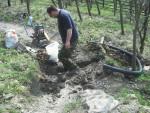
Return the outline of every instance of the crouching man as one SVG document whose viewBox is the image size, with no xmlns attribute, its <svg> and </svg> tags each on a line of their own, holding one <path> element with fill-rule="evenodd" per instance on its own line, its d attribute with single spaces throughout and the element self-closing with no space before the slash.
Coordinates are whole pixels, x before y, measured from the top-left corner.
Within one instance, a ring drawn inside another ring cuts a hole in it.
<svg viewBox="0 0 150 113">
<path fill-rule="evenodd" d="M 47 8 L 47 12 L 51 18 L 52 17 L 57 18 L 58 22 L 58 27 L 61 38 L 62 38 L 63 46 L 59 53 L 59 58 L 60 62 L 62 62 L 64 66 L 64 68 L 67 72 L 67 70 L 72 70 L 77 68 L 76 64 L 71 60 L 71 57 L 77 45 L 78 39 L 78 33 L 74 22 L 69 12 L 63 9 L 60 9 L 53 6 Z"/>
</svg>

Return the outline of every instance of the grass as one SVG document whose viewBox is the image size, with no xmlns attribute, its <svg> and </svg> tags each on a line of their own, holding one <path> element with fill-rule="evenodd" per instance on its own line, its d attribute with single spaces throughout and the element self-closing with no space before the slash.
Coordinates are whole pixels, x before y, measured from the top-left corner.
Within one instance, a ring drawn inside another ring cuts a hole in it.
<svg viewBox="0 0 150 113">
<path fill-rule="evenodd" d="M 71 112 L 77 110 L 82 109 L 82 103 L 81 99 L 75 99 L 77 100 L 73 100 L 65 105 L 63 111 L 63 113 L 73 113 Z"/>
<path fill-rule="evenodd" d="M 150 73 L 143 73 L 142 75 L 138 77 L 137 82 L 137 84 L 140 84 L 138 85 L 142 84 L 142 88 L 134 89 L 131 88 L 131 89 L 124 87 L 126 88 L 120 89 L 122 90 L 118 93 L 117 98 L 120 97 L 118 98 L 123 98 L 123 100 L 127 102 L 128 101 L 130 100 L 130 96 L 128 95 L 135 95 L 135 96 L 138 100 L 140 104 L 146 106 L 150 106 L 150 95 L 149 97 L 150 93 Z"/>
<path fill-rule="evenodd" d="M 6 95 L 11 94 L 13 95 L 24 94 L 28 92 L 29 92 L 29 87 L 28 89 L 27 85 L 32 82 L 32 78 L 37 76 L 38 70 L 38 66 L 37 61 L 36 61 L 29 55 L 25 53 L 18 53 L 16 50 L 12 49 L 8 49 L 4 48 L 4 44 L 3 42 L 4 38 L 4 34 L 2 33 L 0 33 L 0 73 L 0 96 L 2 96 L 2 100 L 1 98 L 0 103 L 1 104 L 7 103 L 7 102 L 3 96 Z M 15 112 L 9 112 L 12 113 L 17 113 Z M 1 113 L 1 110 L 0 112 Z"/>
<path fill-rule="evenodd" d="M 138 80 L 143 81 L 145 81 L 150 82 L 150 73 L 143 73 L 138 79 Z"/>
<path fill-rule="evenodd" d="M 0 113 L 21 113 L 17 110 L 15 109 L 5 110 L 7 109 L 3 110 L 0 110 Z"/>
<path fill-rule="evenodd" d="M 120 67 L 123 66 L 122 63 L 115 59 L 111 57 L 107 56 L 106 57 L 106 64 L 108 64 L 114 66 Z"/>
<path fill-rule="evenodd" d="M 120 98 L 123 99 L 124 102 L 127 103 L 132 100 L 129 99 L 131 99 L 130 96 L 130 95 L 134 95 L 135 97 L 136 98 L 137 98 L 139 103 L 144 106 L 150 106 L 150 99 L 146 97 L 144 93 L 141 92 L 141 90 L 137 90 L 125 88 L 123 88 L 118 94 L 116 97 L 118 98 L 116 99 Z M 147 92 L 148 92 L 150 85 L 144 88 Z"/>
</svg>

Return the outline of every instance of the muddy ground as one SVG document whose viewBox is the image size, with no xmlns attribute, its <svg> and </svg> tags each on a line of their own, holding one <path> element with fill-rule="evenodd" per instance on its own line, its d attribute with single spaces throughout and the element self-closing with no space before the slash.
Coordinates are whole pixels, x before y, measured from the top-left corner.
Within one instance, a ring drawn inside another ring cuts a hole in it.
<svg viewBox="0 0 150 113">
<path fill-rule="evenodd" d="M 74 59 L 79 66 L 79 68 L 75 70 L 66 72 L 58 71 L 58 67 L 54 65 L 50 65 L 46 63 L 43 63 L 39 62 L 41 73 L 39 73 L 39 78 L 33 80 L 32 84 L 30 85 L 31 93 L 29 96 L 32 98 L 30 103 L 26 103 L 22 102 L 24 98 L 20 96 L 16 96 L 16 97 L 12 99 L 12 103 L 17 106 L 21 109 L 22 113 L 65 113 L 64 109 L 66 104 L 67 103 L 74 99 L 78 98 L 81 91 L 90 90 L 101 90 L 105 92 L 105 93 L 114 97 L 120 92 L 120 90 L 126 87 L 130 89 L 136 89 L 145 87 L 141 84 L 137 83 L 135 78 L 129 77 L 128 75 L 124 75 L 120 73 L 115 73 L 111 72 L 108 70 L 103 70 L 103 59 L 104 55 L 101 49 L 101 48 L 92 49 L 86 45 L 81 45 L 76 52 Z M 131 100 L 129 99 L 128 103 L 123 103 L 120 99 L 119 101 L 119 105 L 115 107 L 114 112 L 112 109 L 111 113 L 150 113 L 150 109 L 148 107 L 144 107 L 140 105 L 135 96 L 131 96 Z M 31 43 L 32 40 L 26 34 L 23 26 L 16 24 L 10 24 L 2 22 L 0 22 L 0 31 L 4 31 L 10 28 L 15 29 L 19 35 L 20 39 L 21 37 L 21 41 L 25 44 Z M 71 111 L 68 113 L 88 113 L 89 108 L 81 105 L 82 107 Z M 144 111 L 140 112 L 141 108 Z M 102 113 L 106 113 L 109 111 L 106 111 Z M 57 41 L 60 39 L 56 39 Z M 52 35 L 54 34 L 49 34 Z"/>
</svg>

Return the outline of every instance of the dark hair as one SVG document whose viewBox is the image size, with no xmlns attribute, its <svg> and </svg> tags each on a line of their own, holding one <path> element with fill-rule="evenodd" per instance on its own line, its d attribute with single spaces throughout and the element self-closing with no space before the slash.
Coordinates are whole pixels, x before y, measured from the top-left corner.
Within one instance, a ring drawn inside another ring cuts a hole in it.
<svg viewBox="0 0 150 113">
<path fill-rule="evenodd" d="M 49 14 L 53 11 L 57 11 L 57 8 L 55 6 L 51 6 L 47 8 L 47 13 L 49 13 Z"/>
</svg>

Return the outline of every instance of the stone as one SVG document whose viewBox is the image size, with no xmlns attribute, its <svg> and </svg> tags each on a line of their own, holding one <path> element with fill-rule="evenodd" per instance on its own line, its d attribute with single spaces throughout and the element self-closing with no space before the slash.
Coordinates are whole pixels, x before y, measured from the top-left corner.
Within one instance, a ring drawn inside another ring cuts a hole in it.
<svg viewBox="0 0 150 113">
<path fill-rule="evenodd" d="M 112 110 L 118 106 L 119 102 L 113 98 L 114 97 L 108 95 L 104 92 L 101 90 L 88 90 L 90 89 L 83 91 L 81 95 L 81 96 L 85 102 L 88 106 L 89 108 L 88 113 L 108 113 L 112 111 Z"/>
</svg>

